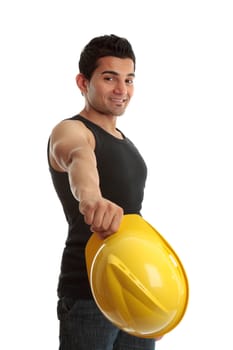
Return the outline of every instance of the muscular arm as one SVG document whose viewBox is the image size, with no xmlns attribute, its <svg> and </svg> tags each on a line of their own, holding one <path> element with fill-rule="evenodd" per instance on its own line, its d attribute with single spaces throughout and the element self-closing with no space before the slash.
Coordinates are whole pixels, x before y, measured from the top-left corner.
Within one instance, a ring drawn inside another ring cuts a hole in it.
<svg viewBox="0 0 233 350">
<path fill-rule="evenodd" d="M 116 204 L 102 197 L 99 185 L 99 179 L 94 151 L 95 141 L 91 132 L 79 121 L 63 121 L 54 128 L 51 135 L 50 144 L 50 158 L 52 166 L 59 171 L 63 171 L 68 173 L 71 190 L 74 196 L 79 202 L 79 208 L 84 217 L 86 223 L 91 226 L 92 231 L 97 231 L 103 238 L 117 231 L 123 215 L 123 210 Z"/>
</svg>

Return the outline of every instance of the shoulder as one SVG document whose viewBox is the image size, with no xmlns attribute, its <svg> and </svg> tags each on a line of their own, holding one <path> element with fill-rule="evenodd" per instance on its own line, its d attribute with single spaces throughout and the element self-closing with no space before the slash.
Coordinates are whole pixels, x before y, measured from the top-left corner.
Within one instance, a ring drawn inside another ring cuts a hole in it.
<svg viewBox="0 0 233 350">
<path fill-rule="evenodd" d="M 52 130 L 50 137 L 50 150 L 58 149 L 59 151 L 68 150 L 66 151 L 88 144 L 94 149 L 95 145 L 95 140 L 94 136 L 90 130 L 86 127 L 82 121 L 76 120 L 66 119 L 58 123 Z"/>
<path fill-rule="evenodd" d="M 51 136 L 51 142 L 52 142 L 63 139 L 67 141 L 72 141 L 76 140 L 77 141 L 85 139 L 88 141 L 92 140 L 93 136 L 91 132 L 82 121 L 73 119 L 65 119 L 60 122 L 52 129 Z"/>
<path fill-rule="evenodd" d="M 64 164 L 68 165 L 70 157 L 76 150 L 81 149 L 90 149 L 94 150 L 95 146 L 95 138 L 91 132 L 81 121 L 77 120 L 71 120 L 67 119 L 60 122 L 54 127 L 52 131 L 50 136 L 49 149 L 49 155 L 50 163 L 55 170 L 60 171 L 64 171 Z"/>
</svg>

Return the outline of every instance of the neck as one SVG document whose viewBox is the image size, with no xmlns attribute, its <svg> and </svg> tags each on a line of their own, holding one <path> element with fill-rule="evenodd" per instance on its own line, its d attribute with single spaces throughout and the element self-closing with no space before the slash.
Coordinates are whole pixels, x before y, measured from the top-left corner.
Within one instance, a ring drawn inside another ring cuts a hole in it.
<svg viewBox="0 0 233 350">
<path fill-rule="evenodd" d="M 85 118 L 96 124 L 102 128 L 109 133 L 116 137 L 121 138 L 122 138 L 122 135 L 116 130 L 116 126 L 117 118 L 116 116 L 107 115 L 98 113 L 93 111 L 89 112 L 84 108 L 79 114 Z"/>
</svg>

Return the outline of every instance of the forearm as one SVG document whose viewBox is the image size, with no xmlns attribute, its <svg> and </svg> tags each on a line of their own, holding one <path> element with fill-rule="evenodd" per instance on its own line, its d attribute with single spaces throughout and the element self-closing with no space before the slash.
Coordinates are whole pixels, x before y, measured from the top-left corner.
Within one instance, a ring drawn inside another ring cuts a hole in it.
<svg viewBox="0 0 233 350">
<path fill-rule="evenodd" d="M 94 155 L 89 152 L 81 151 L 76 151 L 75 157 L 74 155 L 71 161 L 67 168 L 70 183 L 70 187 L 73 194 L 76 199 L 80 201 L 88 200 L 92 198 L 101 198 L 101 193 L 99 185 L 99 178 Z"/>
</svg>

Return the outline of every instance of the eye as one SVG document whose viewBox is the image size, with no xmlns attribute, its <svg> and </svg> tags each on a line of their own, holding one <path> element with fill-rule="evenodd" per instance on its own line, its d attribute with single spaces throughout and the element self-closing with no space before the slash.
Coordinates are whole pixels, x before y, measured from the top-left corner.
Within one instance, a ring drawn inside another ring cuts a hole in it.
<svg viewBox="0 0 233 350">
<path fill-rule="evenodd" d="M 127 79 L 126 82 L 127 85 L 133 85 L 134 81 L 133 79 Z"/>
<path fill-rule="evenodd" d="M 104 80 L 108 81 L 112 81 L 113 79 L 113 77 L 104 77 Z"/>
<path fill-rule="evenodd" d="M 115 78 L 114 76 L 110 76 L 106 75 L 105 77 L 104 75 L 104 80 L 108 82 L 112 82 L 116 79 Z"/>
</svg>

